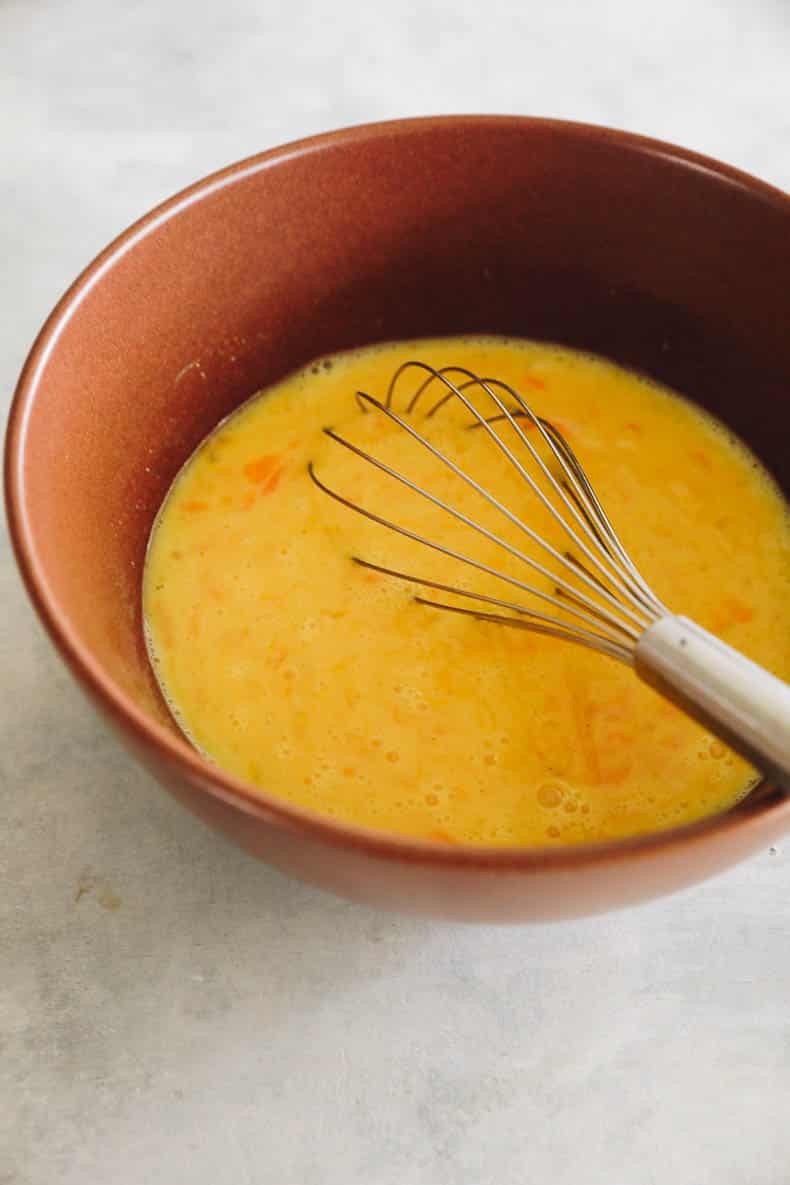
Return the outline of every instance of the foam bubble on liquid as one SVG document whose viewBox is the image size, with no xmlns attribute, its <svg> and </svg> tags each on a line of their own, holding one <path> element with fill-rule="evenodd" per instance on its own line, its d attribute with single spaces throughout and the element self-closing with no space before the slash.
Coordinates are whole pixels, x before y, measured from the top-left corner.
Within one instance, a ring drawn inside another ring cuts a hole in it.
<svg viewBox="0 0 790 1185">
<path fill-rule="evenodd" d="M 566 789 L 562 784 L 554 781 L 543 782 L 538 788 L 537 793 L 537 798 L 540 805 L 548 809 L 552 809 L 558 807 L 562 802 L 565 795 Z"/>
</svg>

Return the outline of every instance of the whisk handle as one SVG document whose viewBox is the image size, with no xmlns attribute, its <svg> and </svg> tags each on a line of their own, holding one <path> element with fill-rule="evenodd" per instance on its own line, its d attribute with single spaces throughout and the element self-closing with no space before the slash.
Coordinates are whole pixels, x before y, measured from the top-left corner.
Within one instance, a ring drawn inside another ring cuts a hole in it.
<svg viewBox="0 0 790 1185">
<path fill-rule="evenodd" d="M 716 734 L 786 792 L 790 794 L 790 686 L 773 675 L 690 620 L 680 616 L 668 615 L 650 626 L 643 634 L 636 647 L 635 668 L 640 677 Z"/>
</svg>

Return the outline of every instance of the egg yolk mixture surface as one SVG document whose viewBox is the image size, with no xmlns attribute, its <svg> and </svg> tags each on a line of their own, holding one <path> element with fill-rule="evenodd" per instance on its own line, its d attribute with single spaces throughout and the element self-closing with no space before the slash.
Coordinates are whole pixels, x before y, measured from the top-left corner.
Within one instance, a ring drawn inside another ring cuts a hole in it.
<svg viewBox="0 0 790 1185">
<path fill-rule="evenodd" d="M 455 365 L 507 381 L 566 436 L 638 569 L 666 606 L 695 620 L 784 679 L 790 677 L 790 642 L 786 613 L 790 568 L 790 521 L 779 491 L 745 448 L 715 422 L 677 396 L 604 360 L 558 347 L 498 338 L 462 338 L 390 344 L 322 360 L 249 401 L 204 442 L 180 473 L 159 515 L 150 544 L 142 592 L 149 652 L 172 713 L 195 745 L 216 764 L 274 796 L 354 824 L 447 843 L 546 846 L 615 838 L 689 822 L 733 805 L 753 782 L 753 771 L 719 742 L 644 685 L 628 666 L 570 643 L 420 605 L 415 592 L 459 605 L 462 601 L 362 568 L 354 557 L 552 612 L 525 593 L 363 518 L 320 492 L 308 476 L 308 461 L 323 482 L 370 510 L 550 593 L 552 581 L 322 434 L 328 425 L 552 570 L 558 564 L 380 411 L 362 409 L 354 397 L 359 389 L 383 400 L 397 366 L 413 357 L 437 367 Z M 417 428 L 563 554 L 570 544 L 549 513 L 456 398 L 426 419 L 443 390 L 434 383 L 410 416 Z M 392 406 L 402 413 L 424 377 L 415 373 L 397 385 Z M 496 426 L 515 453 L 520 446 L 508 422 Z"/>
</svg>

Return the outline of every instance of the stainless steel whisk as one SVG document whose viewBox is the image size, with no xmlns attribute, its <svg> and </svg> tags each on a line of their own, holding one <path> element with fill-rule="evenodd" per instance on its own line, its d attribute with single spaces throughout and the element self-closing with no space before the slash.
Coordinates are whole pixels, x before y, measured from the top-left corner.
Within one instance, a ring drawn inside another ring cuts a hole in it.
<svg viewBox="0 0 790 1185">
<path fill-rule="evenodd" d="M 563 615 L 541 612 L 519 602 L 416 576 L 354 557 L 356 563 L 387 575 L 486 606 L 474 609 L 418 595 L 421 604 L 551 636 L 581 644 L 630 665 L 642 679 L 711 730 L 786 791 L 790 793 L 790 687 L 692 621 L 671 612 L 652 591 L 628 555 L 573 450 L 557 427 L 535 413 L 515 388 L 495 378 L 482 378 L 462 367 L 435 368 L 418 361 L 408 361 L 395 372 L 383 402 L 362 391 L 355 394 L 360 410 L 384 415 L 466 483 L 545 553 L 547 563 L 528 555 L 495 532 L 328 427 L 326 435 L 502 549 L 551 582 L 550 592 L 377 514 L 328 486 L 309 465 L 310 477 L 325 494 L 367 518 L 525 593 Z M 458 399 L 473 417 L 467 429 L 483 430 L 564 532 L 572 550 L 560 551 L 415 428 L 414 416 L 419 403 L 431 387 L 442 391 L 425 416 L 429 420 L 451 400 Z M 418 372 L 423 379 L 400 415 L 393 406 L 403 375 Z M 556 470 L 554 474 L 521 425 L 535 430 Z M 503 438 L 496 425 L 510 425 L 517 453 Z M 471 396 L 487 399 L 492 414 L 484 415 Z"/>
</svg>

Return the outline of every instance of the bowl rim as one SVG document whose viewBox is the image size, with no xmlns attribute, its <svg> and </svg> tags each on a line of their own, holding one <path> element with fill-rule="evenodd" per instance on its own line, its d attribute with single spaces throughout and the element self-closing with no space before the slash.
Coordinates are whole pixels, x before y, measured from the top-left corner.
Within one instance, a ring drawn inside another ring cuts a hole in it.
<svg viewBox="0 0 790 1185">
<path fill-rule="evenodd" d="M 79 638 L 48 582 L 46 568 L 39 556 L 26 502 L 25 475 L 26 443 L 30 412 L 48 362 L 66 326 L 95 285 L 142 240 L 195 203 L 247 177 L 294 159 L 353 142 L 419 134 L 439 126 L 478 127 L 486 125 L 556 133 L 672 160 L 735 184 L 790 216 L 790 195 L 754 176 L 702 154 L 657 139 L 593 124 L 533 116 L 457 114 L 398 119 L 350 126 L 313 135 L 248 156 L 202 178 L 152 208 L 111 241 L 79 275 L 56 304 L 35 339 L 21 371 L 11 403 L 5 435 L 4 486 L 7 521 L 15 557 L 29 597 L 52 642 L 80 684 L 128 736 L 167 759 L 193 786 L 263 822 L 341 848 L 361 849 L 370 856 L 403 862 L 516 872 L 588 867 L 658 853 L 743 827 L 756 828 L 767 812 L 790 828 L 790 801 L 771 793 L 754 801 L 751 795 L 727 811 L 682 826 L 613 840 L 547 848 L 443 843 L 371 829 L 326 816 L 253 787 L 209 762 L 182 735 L 169 731 L 118 686 Z"/>
</svg>

